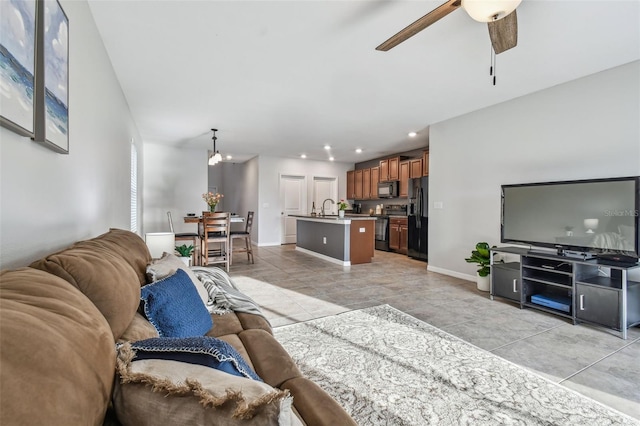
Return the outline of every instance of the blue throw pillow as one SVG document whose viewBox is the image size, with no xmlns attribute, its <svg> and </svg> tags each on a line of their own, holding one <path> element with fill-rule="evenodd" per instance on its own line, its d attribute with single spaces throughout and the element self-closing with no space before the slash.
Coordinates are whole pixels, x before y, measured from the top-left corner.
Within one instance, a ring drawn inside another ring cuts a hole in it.
<svg viewBox="0 0 640 426">
<path fill-rule="evenodd" d="M 179 361 L 211 367 L 237 376 L 253 379 L 262 382 L 261 378 L 256 374 L 237 351 L 225 341 L 209 336 L 174 338 L 152 338 L 131 343 L 131 347 L 137 352 L 134 360 L 151 359 L 159 359 Z"/>
<path fill-rule="evenodd" d="M 208 332 L 213 326 L 212 319 L 189 276 L 183 270 L 178 269 L 175 274 L 150 284 L 141 287 L 141 298 L 143 302 L 145 315 L 156 329 L 161 337 L 182 337 L 201 336 Z"/>
</svg>

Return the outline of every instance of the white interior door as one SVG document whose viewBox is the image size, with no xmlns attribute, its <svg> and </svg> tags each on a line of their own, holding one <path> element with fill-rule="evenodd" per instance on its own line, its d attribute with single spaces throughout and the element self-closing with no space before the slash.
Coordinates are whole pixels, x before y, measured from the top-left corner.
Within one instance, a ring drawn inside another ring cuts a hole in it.
<svg viewBox="0 0 640 426">
<path fill-rule="evenodd" d="M 337 203 L 339 201 L 337 198 L 338 190 L 337 177 L 313 177 L 313 200 L 315 203 L 317 213 L 320 214 L 323 204 L 326 199 L 330 199 Z M 326 209 L 325 214 L 337 214 L 337 205 L 328 202 L 324 205 Z"/>
<path fill-rule="evenodd" d="M 281 244 L 290 244 L 296 242 L 296 219 L 288 216 L 296 214 L 302 215 L 307 213 L 306 207 L 307 201 L 306 177 L 297 175 L 280 175 L 280 199 L 282 222 L 281 228 L 282 230 Z"/>
</svg>

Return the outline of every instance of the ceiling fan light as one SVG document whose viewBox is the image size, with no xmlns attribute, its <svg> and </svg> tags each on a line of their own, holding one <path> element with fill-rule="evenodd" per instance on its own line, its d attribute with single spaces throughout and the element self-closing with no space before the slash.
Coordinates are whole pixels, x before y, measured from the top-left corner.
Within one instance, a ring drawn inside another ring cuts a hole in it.
<svg viewBox="0 0 640 426">
<path fill-rule="evenodd" d="M 462 6 L 472 19 L 481 22 L 489 22 L 500 19 L 508 15 L 515 10 L 517 6 L 521 3 L 521 0 L 462 0 Z"/>
</svg>

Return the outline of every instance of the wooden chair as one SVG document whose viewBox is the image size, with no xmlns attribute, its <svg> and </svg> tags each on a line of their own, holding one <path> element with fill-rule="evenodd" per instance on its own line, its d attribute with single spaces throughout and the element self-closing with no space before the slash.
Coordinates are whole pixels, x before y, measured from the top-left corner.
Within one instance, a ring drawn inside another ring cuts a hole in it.
<svg viewBox="0 0 640 426">
<path fill-rule="evenodd" d="M 230 213 L 226 212 L 214 213 L 207 212 L 203 214 L 203 223 L 202 232 L 200 236 L 201 244 L 201 265 L 205 266 L 223 263 L 227 272 L 229 271 L 231 250 L 230 239 Z"/>
<path fill-rule="evenodd" d="M 178 242 L 190 242 L 194 249 L 192 255 L 192 259 L 193 265 L 198 265 L 198 255 L 199 235 L 198 233 L 175 233 L 172 221 L 172 216 L 170 211 L 167 211 L 167 215 L 169 223 L 170 230 L 175 236 L 176 246 Z"/>
<path fill-rule="evenodd" d="M 245 248 L 241 249 L 235 250 L 235 252 L 246 252 L 248 260 L 253 264 L 254 260 L 252 248 L 251 236 L 251 232 L 254 215 L 254 211 L 249 211 L 246 218 L 246 225 L 244 231 L 231 231 L 230 235 L 231 239 L 231 248 L 232 256 L 234 251 L 233 247 L 233 243 L 234 239 L 244 239 L 245 243 Z"/>
</svg>

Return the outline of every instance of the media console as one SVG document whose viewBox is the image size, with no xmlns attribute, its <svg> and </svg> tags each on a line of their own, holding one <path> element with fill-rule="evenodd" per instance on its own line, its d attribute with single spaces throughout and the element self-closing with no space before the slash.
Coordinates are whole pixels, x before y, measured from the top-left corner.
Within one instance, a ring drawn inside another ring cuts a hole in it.
<svg viewBox="0 0 640 426">
<path fill-rule="evenodd" d="M 490 298 L 499 297 L 518 303 L 521 308 L 529 307 L 552 313 L 572 320 L 574 324 L 583 322 L 610 328 L 619 331 L 621 338 L 627 339 L 627 328 L 640 324 L 640 281 L 628 280 L 629 271 L 640 268 L 640 264 L 618 264 L 596 259 L 585 260 L 515 247 L 491 248 L 491 277 Z M 516 255 L 520 258 L 519 262 L 498 263 L 493 261 L 493 253 L 500 253 Z"/>
</svg>

